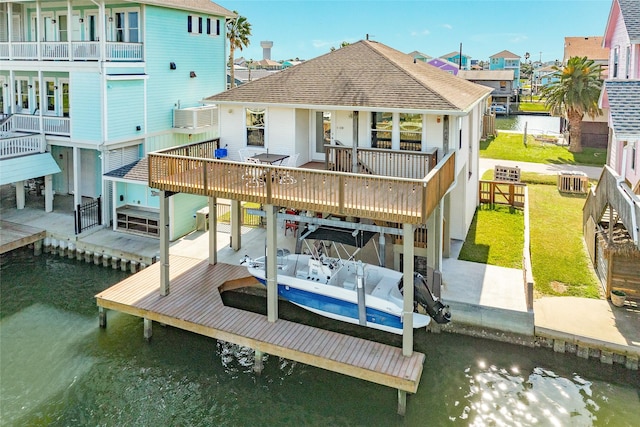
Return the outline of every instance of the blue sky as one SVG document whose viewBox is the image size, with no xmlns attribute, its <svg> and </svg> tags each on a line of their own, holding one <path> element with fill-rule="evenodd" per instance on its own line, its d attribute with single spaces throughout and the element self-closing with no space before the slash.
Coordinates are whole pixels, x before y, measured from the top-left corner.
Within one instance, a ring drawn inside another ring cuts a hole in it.
<svg viewBox="0 0 640 427">
<path fill-rule="evenodd" d="M 272 59 L 281 60 L 294 58 L 309 59 L 329 52 L 331 47 L 338 47 L 342 41 L 353 42 L 364 39 L 368 33 L 371 39 L 407 53 L 416 50 L 435 57 L 455 51 L 463 44 L 463 53 L 479 60 L 486 60 L 494 54 L 506 49 L 524 58 L 525 52 L 530 52 L 532 60 L 552 61 L 556 59 L 562 60 L 565 36 L 603 36 L 612 0 L 472 0 L 372 1 L 358 0 L 336 1 L 302 0 L 257 0 L 229 1 L 219 0 L 218 4 L 228 9 L 237 11 L 252 24 L 251 45 L 242 51 L 236 51 L 235 56 L 257 60 L 262 59 L 261 40 L 273 40 Z"/>
</svg>

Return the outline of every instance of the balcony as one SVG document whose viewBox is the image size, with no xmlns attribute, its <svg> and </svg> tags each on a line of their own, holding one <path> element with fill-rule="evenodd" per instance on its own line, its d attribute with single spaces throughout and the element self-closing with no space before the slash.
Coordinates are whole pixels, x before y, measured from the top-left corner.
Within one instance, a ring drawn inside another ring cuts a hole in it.
<svg viewBox="0 0 640 427">
<path fill-rule="evenodd" d="M 70 118 L 64 117 L 42 116 L 42 128 L 39 115 L 14 114 L 8 117 L 0 128 L 0 134 L 7 135 L 15 132 L 30 133 L 41 133 L 49 135 L 70 136 Z"/>
<path fill-rule="evenodd" d="M 210 142 L 177 147 L 149 154 L 149 186 L 155 189 L 214 197 L 237 199 L 250 202 L 289 207 L 302 210 L 309 210 L 344 216 L 353 216 L 397 223 L 426 224 L 428 219 L 453 182 L 455 175 L 455 151 L 445 155 L 435 167 L 429 170 L 426 176 L 419 178 L 406 178 L 391 176 L 284 167 L 271 165 L 242 163 L 215 159 L 211 154 L 214 146 Z M 248 186 L 245 178 L 246 174 L 264 177 L 265 186 Z M 392 169 L 398 162 L 386 162 L 387 173 L 396 174 Z M 275 178 L 287 174 L 294 179 L 285 183 Z M 423 162 L 428 163 L 426 155 Z"/>
<path fill-rule="evenodd" d="M 206 131 L 218 125 L 218 111 L 216 106 L 200 106 L 198 107 L 193 107 L 173 110 L 173 127 L 175 132 L 180 133 L 194 133 Z"/>
<path fill-rule="evenodd" d="M 101 61 L 101 43 L 97 41 L 73 41 L 71 42 L 0 42 L 0 60 L 36 60 L 53 61 Z M 105 42 L 104 60 L 114 62 L 134 62 L 143 60 L 143 43 Z"/>
<path fill-rule="evenodd" d="M 45 138 L 42 134 L 26 135 L 13 135 L 3 133 L 0 137 L 0 160 L 32 154 L 43 153 L 45 152 L 46 144 Z"/>
</svg>

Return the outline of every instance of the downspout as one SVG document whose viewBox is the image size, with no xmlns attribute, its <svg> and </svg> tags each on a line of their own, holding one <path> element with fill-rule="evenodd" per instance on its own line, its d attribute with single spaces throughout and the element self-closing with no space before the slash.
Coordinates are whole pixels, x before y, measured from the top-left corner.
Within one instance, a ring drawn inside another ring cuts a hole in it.
<svg viewBox="0 0 640 427">
<path fill-rule="evenodd" d="M 95 0 L 89 0 L 99 8 L 99 15 L 98 19 L 100 27 L 100 49 L 99 72 L 101 76 L 101 90 L 100 92 L 102 108 L 101 120 L 102 134 L 101 141 L 98 147 L 100 153 L 101 163 L 101 183 L 103 200 L 105 201 L 102 206 L 102 215 L 103 221 L 111 216 L 108 211 L 108 204 L 104 198 L 107 194 L 107 186 L 105 181 L 102 176 L 106 169 L 107 159 L 107 153 L 105 150 L 105 145 L 108 137 L 107 126 L 107 108 L 106 85 L 105 59 L 106 57 L 106 26 L 107 24 L 104 0 L 98 2 Z"/>
</svg>

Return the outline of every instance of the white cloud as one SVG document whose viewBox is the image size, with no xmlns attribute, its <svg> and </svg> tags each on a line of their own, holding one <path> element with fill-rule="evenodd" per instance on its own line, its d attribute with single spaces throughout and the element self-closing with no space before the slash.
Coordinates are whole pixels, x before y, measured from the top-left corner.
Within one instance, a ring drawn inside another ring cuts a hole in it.
<svg viewBox="0 0 640 427">
<path fill-rule="evenodd" d="M 451 30 L 453 29 L 453 26 L 449 24 L 442 24 L 441 27 L 446 29 Z"/>
<path fill-rule="evenodd" d="M 412 31 L 410 34 L 411 36 L 416 37 L 416 36 L 429 35 L 430 33 L 431 32 L 427 29 L 425 29 L 421 31 Z"/>
</svg>

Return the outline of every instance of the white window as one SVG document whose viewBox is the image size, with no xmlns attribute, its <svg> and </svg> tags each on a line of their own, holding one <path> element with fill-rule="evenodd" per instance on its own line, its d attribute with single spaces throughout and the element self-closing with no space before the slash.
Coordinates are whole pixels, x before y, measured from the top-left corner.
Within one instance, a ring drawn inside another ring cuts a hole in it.
<svg viewBox="0 0 640 427">
<path fill-rule="evenodd" d="M 115 42 L 123 42 L 136 43 L 140 41 L 139 32 L 139 11 L 119 11 L 114 13 L 115 35 Z"/>
<path fill-rule="evenodd" d="M 45 109 L 44 114 L 55 115 L 56 113 L 57 106 L 56 97 L 56 86 L 54 80 L 45 80 L 44 85 L 45 83 Z"/>
<path fill-rule="evenodd" d="M 421 151 L 422 129 L 422 114 L 403 113 L 399 113 L 400 139 L 400 150 Z"/>
<path fill-rule="evenodd" d="M 390 149 L 391 147 L 393 122 L 393 114 L 390 112 L 372 112 L 371 133 L 371 148 L 379 148 Z"/>
<path fill-rule="evenodd" d="M 29 84 L 27 78 L 20 78 L 15 80 L 15 100 L 16 112 L 24 113 L 29 114 L 31 113 L 29 106 L 30 106 L 29 97 Z"/>
<path fill-rule="evenodd" d="M 187 18 L 187 29 L 189 33 L 197 34 L 201 34 L 203 31 L 203 19 L 204 18 L 193 15 L 189 15 Z"/>
<path fill-rule="evenodd" d="M 265 147 L 265 109 L 246 109 L 246 119 L 247 141 L 247 145 L 250 146 Z"/>
<path fill-rule="evenodd" d="M 219 36 L 220 34 L 220 21 L 219 19 L 215 19 L 207 18 L 206 21 L 206 34 L 210 35 Z"/>
</svg>

